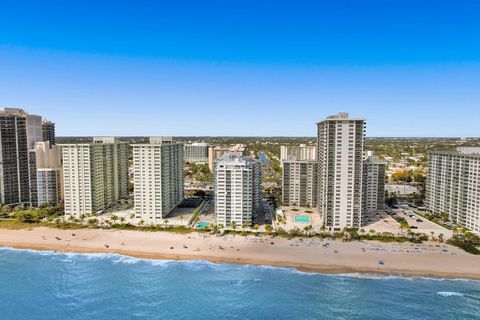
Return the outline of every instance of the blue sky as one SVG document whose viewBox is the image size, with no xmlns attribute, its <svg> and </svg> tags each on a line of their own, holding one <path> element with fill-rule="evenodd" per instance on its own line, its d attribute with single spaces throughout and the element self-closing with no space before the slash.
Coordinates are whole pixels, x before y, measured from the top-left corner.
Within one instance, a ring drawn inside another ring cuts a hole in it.
<svg viewBox="0 0 480 320">
<path fill-rule="evenodd" d="M 253 1 L 247 0 L 197 1 L 20 1 L 1 0 L 0 5 L 0 106 L 19 106 L 57 122 L 57 135 L 218 135 L 315 136 L 315 123 L 330 114 L 345 111 L 368 119 L 367 136 L 480 136 L 480 1 L 361 0 L 355 1 Z"/>
</svg>

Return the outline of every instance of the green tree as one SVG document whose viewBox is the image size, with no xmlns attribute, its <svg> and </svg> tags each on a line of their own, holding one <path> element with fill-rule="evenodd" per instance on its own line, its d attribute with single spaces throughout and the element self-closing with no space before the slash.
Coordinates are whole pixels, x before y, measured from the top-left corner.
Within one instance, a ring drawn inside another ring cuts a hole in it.
<svg viewBox="0 0 480 320">
<path fill-rule="evenodd" d="M 271 233 L 272 231 L 272 226 L 268 224 L 264 226 L 266 227 L 265 228 L 266 232 Z"/>
</svg>

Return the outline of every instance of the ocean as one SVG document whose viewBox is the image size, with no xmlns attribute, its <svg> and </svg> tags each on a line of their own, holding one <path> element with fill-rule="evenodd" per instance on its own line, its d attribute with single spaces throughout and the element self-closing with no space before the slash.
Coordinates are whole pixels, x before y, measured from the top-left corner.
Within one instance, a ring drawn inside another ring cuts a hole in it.
<svg viewBox="0 0 480 320">
<path fill-rule="evenodd" d="M 456 319 L 480 319 L 480 281 L 357 275 L 324 275 L 305 273 L 287 268 L 218 264 L 202 261 L 144 260 L 113 254 L 71 254 L 2 248 L 0 252 L 0 319 L 63 319 L 249 319 Z"/>
</svg>

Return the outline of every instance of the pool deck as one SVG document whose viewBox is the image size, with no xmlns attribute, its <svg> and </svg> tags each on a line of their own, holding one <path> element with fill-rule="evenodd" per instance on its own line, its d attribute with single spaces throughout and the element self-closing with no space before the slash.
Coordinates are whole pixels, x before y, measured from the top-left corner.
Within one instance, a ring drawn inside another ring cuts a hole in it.
<svg viewBox="0 0 480 320">
<path fill-rule="evenodd" d="M 310 208 L 310 209 L 299 207 L 294 207 L 296 208 L 284 206 L 282 210 L 285 216 L 285 224 L 276 224 L 280 227 L 287 231 L 291 230 L 295 228 L 302 229 L 307 226 L 312 225 L 313 230 L 319 231 L 321 226 L 321 219 L 317 209 L 315 208 Z M 302 221 L 301 216 L 307 216 L 309 219 L 309 221 Z M 306 211 L 310 211 L 313 213 L 306 213 Z M 300 221 L 296 220 L 300 217 Z"/>
<path fill-rule="evenodd" d="M 295 215 L 295 222 L 298 223 L 310 223 L 311 221 L 310 217 L 307 215 Z"/>
</svg>

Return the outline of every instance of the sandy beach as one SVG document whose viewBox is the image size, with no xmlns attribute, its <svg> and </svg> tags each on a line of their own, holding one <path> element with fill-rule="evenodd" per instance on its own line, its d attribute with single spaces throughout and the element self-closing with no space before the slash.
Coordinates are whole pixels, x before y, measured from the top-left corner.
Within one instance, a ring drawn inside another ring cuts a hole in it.
<svg viewBox="0 0 480 320">
<path fill-rule="evenodd" d="M 480 279 L 480 256 L 474 256 L 448 245 L 430 242 L 419 245 L 407 243 L 393 244 L 372 241 L 364 242 L 344 242 L 340 240 L 318 239 L 294 239 L 274 238 L 266 236 L 257 237 L 253 236 L 246 237 L 239 235 L 214 236 L 202 233 L 180 234 L 165 232 L 148 232 L 93 229 L 63 230 L 42 227 L 32 229 L 12 230 L 0 229 L 0 247 L 11 247 L 21 249 L 48 250 L 66 252 L 93 253 L 116 253 L 141 258 L 155 259 L 204 260 L 221 263 L 264 265 L 290 267 L 309 272 L 334 274 L 351 273 L 363 273 L 444 278 L 455 278 Z M 385 264 L 378 264 L 381 259 Z"/>
</svg>

